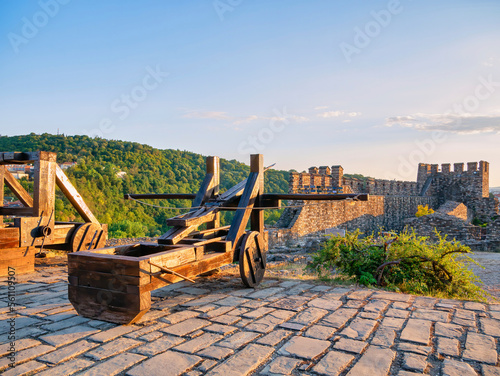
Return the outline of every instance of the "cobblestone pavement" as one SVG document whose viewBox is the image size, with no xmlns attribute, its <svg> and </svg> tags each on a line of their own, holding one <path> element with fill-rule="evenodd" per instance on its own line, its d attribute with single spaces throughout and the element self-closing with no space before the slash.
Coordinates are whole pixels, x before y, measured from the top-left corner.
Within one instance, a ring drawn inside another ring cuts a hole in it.
<svg viewBox="0 0 500 376">
<path fill-rule="evenodd" d="M 302 280 L 280 280 L 266 278 L 258 289 L 245 289 L 235 275 L 222 275 L 197 279 L 197 283 L 182 282 L 154 291 L 152 308 L 137 325 L 123 326 L 78 316 L 67 299 L 66 268 L 62 262 L 29 275 L 19 276 L 16 288 L 16 311 L 10 314 L 7 304 L 7 288 L 4 277 L 0 290 L 2 303 L 0 310 L 0 372 L 6 375 L 129 375 L 265 375 L 390 375 L 407 376 L 419 374 L 468 376 L 473 375 L 499 376 L 500 324 L 500 305 L 419 297 L 376 290 L 326 286 Z M 10 369 L 8 333 L 12 316 L 16 324 L 16 366 Z"/>
</svg>

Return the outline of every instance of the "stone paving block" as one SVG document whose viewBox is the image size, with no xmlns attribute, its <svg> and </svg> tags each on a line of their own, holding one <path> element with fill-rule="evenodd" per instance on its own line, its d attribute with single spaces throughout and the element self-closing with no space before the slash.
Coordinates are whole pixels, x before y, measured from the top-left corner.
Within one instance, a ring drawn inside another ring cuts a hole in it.
<svg viewBox="0 0 500 376">
<path fill-rule="evenodd" d="M 415 297 L 413 304 L 414 307 L 426 308 L 430 309 L 434 308 L 434 307 L 438 301 L 438 299 L 429 297 Z"/>
<path fill-rule="evenodd" d="M 298 295 L 303 293 L 309 290 L 314 287 L 314 285 L 306 283 L 300 283 L 288 289 L 285 289 L 284 293 L 288 295 Z"/>
<path fill-rule="evenodd" d="M 223 315 L 228 312 L 234 310 L 234 307 L 228 306 L 224 306 L 199 314 L 199 316 L 198 317 L 206 319 L 210 319 Z"/>
<path fill-rule="evenodd" d="M 374 336 L 371 342 L 372 345 L 375 345 L 383 347 L 390 347 L 394 344 L 395 336 L 396 338 L 396 333 L 394 329 L 392 328 L 387 327 L 383 326 L 379 326 L 376 331 Z"/>
<path fill-rule="evenodd" d="M 327 286 L 323 286 L 319 285 L 319 286 L 312 287 L 310 291 L 313 292 L 323 293 L 328 291 L 332 289 L 331 287 Z M 283 285 L 282 287 L 284 287 Z"/>
<path fill-rule="evenodd" d="M 264 306 L 269 303 L 267 301 L 255 300 L 251 300 L 241 305 L 241 307 L 246 308 L 252 309 L 256 309 L 260 307 Z M 255 291 L 254 289 L 253 291 Z"/>
<path fill-rule="evenodd" d="M 335 343 L 334 348 L 337 350 L 342 350 L 348 352 L 357 354 L 361 354 L 368 345 L 368 343 L 364 341 L 359 341 L 351 339 L 345 338 L 341 338 Z"/>
<path fill-rule="evenodd" d="M 292 296 L 294 297 L 289 297 L 281 299 L 278 300 L 272 303 L 268 304 L 268 307 L 287 310 L 299 311 L 303 309 L 304 309 L 304 305 L 311 299 L 304 297 Z"/>
<path fill-rule="evenodd" d="M 146 342 L 150 342 L 155 340 L 163 336 L 164 333 L 163 333 L 159 331 L 155 331 L 148 333 L 138 338 L 141 340 Z"/>
<path fill-rule="evenodd" d="M 46 345 L 40 345 L 33 347 L 17 352 L 15 357 L 16 363 L 16 367 L 21 363 L 32 360 L 52 351 L 55 350 L 55 347 Z M 11 361 L 6 357 L 0 358 L 0 371 L 8 368 Z"/>
<path fill-rule="evenodd" d="M 89 319 L 82 316 L 76 316 L 60 321 L 53 322 L 49 324 L 41 325 L 40 328 L 44 330 L 51 331 L 55 331 L 65 329 L 74 326 L 78 325 L 83 324 L 89 321 Z"/>
<path fill-rule="evenodd" d="M 302 324 L 290 322 L 285 322 L 281 324 L 280 323 L 279 327 L 285 329 L 289 329 L 295 331 L 301 331 L 307 326 Z"/>
<path fill-rule="evenodd" d="M 73 359 L 54 367 L 45 370 L 39 373 L 37 371 L 37 376 L 66 376 L 71 375 L 77 372 L 94 364 L 94 362 L 89 360 L 76 358 L 78 359 Z"/>
<path fill-rule="evenodd" d="M 410 312 L 405 310 L 391 308 L 387 310 L 387 311 L 385 314 L 386 317 L 393 317 L 405 319 L 409 317 Z"/>
<path fill-rule="evenodd" d="M 306 304 L 310 307 L 314 307 L 322 309 L 327 310 L 333 311 L 338 309 L 342 304 L 342 302 L 338 300 L 332 300 L 321 298 L 314 298 Z"/>
<path fill-rule="evenodd" d="M 287 289 L 292 288 L 292 287 L 297 285 L 301 282 L 299 281 L 287 280 L 289 281 L 284 281 L 280 283 L 279 282 L 279 286 Z"/>
<path fill-rule="evenodd" d="M 39 324 L 45 322 L 42 320 L 37 318 L 31 317 L 22 317 L 20 316 L 15 319 L 16 330 L 18 330 L 28 326 Z M 0 321 L 0 335 L 5 334 L 3 333 L 8 333 L 10 329 L 10 324 L 9 320 L 2 320 L 4 321 Z M 9 318 L 12 317 L 11 315 Z"/>
<path fill-rule="evenodd" d="M 245 296 L 252 299 L 263 299 L 282 292 L 285 291 L 285 288 L 279 287 L 272 287 L 274 288 L 269 288 L 255 291 Z"/>
<path fill-rule="evenodd" d="M 497 304 L 490 304 L 489 307 L 490 311 L 500 311 L 500 304 L 496 303 Z"/>
<path fill-rule="evenodd" d="M 279 343 L 293 334 L 293 332 L 288 330 L 278 329 L 279 330 L 275 330 L 268 334 L 260 338 L 255 341 L 257 343 L 263 344 L 264 345 L 275 346 Z"/>
<path fill-rule="evenodd" d="M 187 294 L 197 296 L 206 294 L 210 293 L 210 290 L 197 287 L 187 286 L 189 287 L 184 287 L 176 290 L 176 291 Z"/>
<path fill-rule="evenodd" d="M 318 321 L 327 314 L 328 314 L 328 311 L 324 309 L 314 308 L 315 307 L 310 307 L 299 313 L 294 317 L 293 317 L 291 321 L 305 325 L 308 325 L 316 323 Z"/>
<path fill-rule="evenodd" d="M 411 303 L 401 302 L 394 302 L 391 304 L 391 308 L 401 310 L 407 310 L 411 307 Z M 432 308 L 431 306 L 430 308 Z"/>
<path fill-rule="evenodd" d="M 482 366 L 483 376 L 500 376 L 500 367 L 497 367 L 483 364 Z"/>
<path fill-rule="evenodd" d="M 289 319 L 296 314 L 292 311 L 278 310 L 279 311 L 274 311 L 265 316 L 260 319 L 249 324 L 245 328 L 246 330 L 259 332 L 262 333 L 268 333 L 272 331 L 275 327 Z"/>
<path fill-rule="evenodd" d="M 318 324 L 319 325 L 314 325 L 309 328 L 304 334 L 306 337 L 317 338 L 315 339 L 326 340 L 328 339 L 338 330 L 332 327 L 320 325 Z"/>
<path fill-rule="evenodd" d="M 472 367 L 468 364 L 464 362 L 457 361 L 449 359 L 444 359 L 442 364 L 441 375 L 444 376 L 477 376 L 477 374 Z"/>
<path fill-rule="evenodd" d="M 227 297 L 227 295 L 225 294 L 210 294 L 208 295 L 200 298 L 187 301 L 180 304 L 181 306 L 192 307 L 200 306 L 211 303 L 219 301 Z"/>
<path fill-rule="evenodd" d="M 360 318 L 368 319 L 373 320 L 377 320 L 381 316 L 379 313 L 373 312 L 360 312 L 357 317 Z"/>
<path fill-rule="evenodd" d="M 44 335 L 48 332 L 37 327 L 33 327 L 29 326 L 30 327 L 25 327 L 21 329 L 16 330 L 16 337 L 19 338 L 33 337 L 40 338 L 40 336 Z"/>
<path fill-rule="evenodd" d="M 143 342 L 128 338 L 119 338 L 115 340 L 107 343 L 86 353 L 85 356 L 97 360 L 102 360 L 118 354 L 129 350 L 144 343 Z"/>
<path fill-rule="evenodd" d="M 402 342 L 397 344 L 397 347 L 398 351 L 405 352 L 412 352 L 418 354 L 427 356 L 428 355 L 429 355 L 432 350 L 432 347 L 428 346 L 424 346 L 411 344 L 409 343 Z"/>
<path fill-rule="evenodd" d="M 357 317 L 348 325 L 344 328 L 340 334 L 354 339 L 362 340 L 366 340 L 375 328 L 378 322 L 374 320 L 370 320 Z"/>
<path fill-rule="evenodd" d="M 345 303 L 344 303 L 342 307 L 345 308 L 352 308 L 359 309 L 363 307 L 366 303 L 366 301 L 360 300 L 349 300 Z"/>
<path fill-rule="evenodd" d="M 364 304 L 363 310 L 366 312 L 372 312 L 381 313 L 389 306 L 390 302 L 386 300 L 382 300 L 372 299 L 365 306 Z"/>
<path fill-rule="evenodd" d="M 82 340 L 65 347 L 60 348 L 48 354 L 38 357 L 38 360 L 49 363 L 53 364 L 57 364 L 65 361 L 75 357 L 92 349 L 98 346 L 98 343 L 89 342 L 85 340 Z"/>
<path fill-rule="evenodd" d="M 230 315 L 226 314 L 228 315 L 223 315 L 212 318 L 211 321 L 217 323 L 225 325 L 233 325 L 239 321 L 241 320 L 241 318 L 237 316 Z"/>
<path fill-rule="evenodd" d="M 421 372 L 417 372 L 419 373 L 408 371 L 400 370 L 397 375 L 398 376 L 418 376 L 422 374 Z"/>
<path fill-rule="evenodd" d="M 374 346 L 370 346 L 361 357 L 354 365 L 352 369 L 348 372 L 348 376 L 368 375 L 373 376 L 385 376 L 388 374 L 396 354 L 395 352 L 387 348 L 382 348 Z"/>
<path fill-rule="evenodd" d="M 239 352 L 230 357 L 225 361 L 208 372 L 207 375 L 212 376 L 218 375 L 216 376 L 240 375 L 244 376 L 249 374 L 256 369 L 270 357 L 274 351 L 274 349 L 270 347 L 256 344 L 250 344 Z"/>
<path fill-rule="evenodd" d="M 104 375 L 109 376 L 113 376 L 118 374 L 137 363 L 145 359 L 145 357 L 137 354 L 129 353 L 123 353 L 116 356 L 101 363 L 98 363 L 94 366 L 86 370 L 79 374 L 79 376 L 102 376 Z"/>
<path fill-rule="evenodd" d="M 471 332 L 468 332 L 465 346 L 465 350 L 463 354 L 463 359 L 476 361 L 484 363 L 493 364 L 497 364 L 497 353 L 494 338 L 489 336 Z"/>
<path fill-rule="evenodd" d="M 236 308 L 234 308 L 228 312 L 227 311 L 227 315 L 236 316 L 241 316 L 249 311 L 249 309 L 240 307 Z"/>
<path fill-rule="evenodd" d="M 275 359 L 268 365 L 264 368 L 261 374 L 266 375 L 291 375 L 293 370 L 303 361 L 297 359 L 281 356 L 280 356 Z"/>
<path fill-rule="evenodd" d="M 489 313 L 491 317 L 492 318 L 498 320 L 500 320 L 500 312 L 496 311 L 490 311 Z"/>
<path fill-rule="evenodd" d="M 157 322 L 159 323 L 151 324 L 147 325 L 142 328 L 138 330 L 133 331 L 126 334 L 125 333 L 125 337 L 132 338 L 139 338 L 144 336 L 145 335 L 158 330 L 159 329 L 163 328 L 168 324 L 166 324 L 162 322 Z"/>
<path fill-rule="evenodd" d="M 166 333 L 179 336 L 183 336 L 206 326 L 210 325 L 210 321 L 195 318 L 191 318 L 180 322 L 176 324 L 163 328 L 160 330 Z"/>
<path fill-rule="evenodd" d="M 18 352 L 41 344 L 41 342 L 37 340 L 26 338 L 22 338 L 24 339 L 16 340 L 15 346 L 15 350 Z M 7 343 L 0 345 L 0 357 L 2 357 L 10 353 L 9 349 L 11 348 L 10 343 L 11 342 L 7 342 Z"/>
<path fill-rule="evenodd" d="M 247 312 L 242 315 L 244 317 L 253 319 L 257 319 L 275 310 L 274 308 L 265 307 L 261 307 L 254 310 Z"/>
<path fill-rule="evenodd" d="M 133 325 L 129 326 L 121 325 L 96 334 L 88 338 L 91 340 L 102 343 L 107 342 L 116 338 L 122 336 L 135 330 L 139 329 L 139 327 Z"/>
<path fill-rule="evenodd" d="M 233 350 L 229 348 L 216 346 L 210 346 L 198 352 L 197 354 L 201 356 L 217 360 L 221 360 L 234 353 L 234 350 Z"/>
<path fill-rule="evenodd" d="M 388 300 L 393 301 L 408 302 L 411 300 L 412 296 L 407 294 L 403 294 L 391 292 L 376 292 L 369 298 L 372 299 Z"/>
<path fill-rule="evenodd" d="M 356 290 L 351 292 L 347 295 L 347 299 L 351 300 L 352 299 L 364 301 L 374 293 L 373 291 L 369 290 L 359 289 L 361 290 Z"/>
<path fill-rule="evenodd" d="M 254 321 L 250 319 L 242 319 L 240 320 L 233 325 L 237 327 L 239 328 L 243 328 L 245 327 L 250 323 Z"/>
<path fill-rule="evenodd" d="M 199 315 L 199 312 L 197 312 L 193 310 L 184 310 L 168 315 L 167 315 L 161 318 L 160 321 L 172 325 L 188 319 L 193 318 Z"/>
<path fill-rule="evenodd" d="M 314 372 L 324 376 L 337 376 L 345 369 L 351 364 L 355 357 L 351 355 L 336 351 L 329 351 L 312 369 Z"/>
<path fill-rule="evenodd" d="M 218 346 L 231 348 L 232 349 L 236 349 L 245 345 L 252 341 L 256 338 L 260 336 L 260 334 L 253 332 L 241 331 L 243 332 L 238 332 L 225 339 L 217 344 Z"/>
<path fill-rule="evenodd" d="M 174 350 L 182 352 L 190 353 L 194 353 L 207 347 L 223 338 L 223 336 L 218 334 L 212 333 L 206 333 L 202 335 L 191 340 L 185 342 L 175 347 L 174 346 Z"/>
<path fill-rule="evenodd" d="M 431 327 L 432 322 L 427 320 L 415 319 L 409 319 L 406 326 L 403 330 L 400 336 L 401 340 L 407 341 L 414 342 L 425 345 L 429 344 Z"/>
<path fill-rule="evenodd" d="M 319 356 L 326 351 L 326 349 L 330 346 L 330 342 L 301 336 L 294 336 L 286 343 L 280 348 L 279 353 L 286 356 L 293 356 L 311 360 Z"/>
<path fill-rule="evenodd" d="M 460 338 L 464 331 L 462 326 L 457 325 L 449 323 L 445 323 L 437 322 L 435 325 L 435 334 L 438 336 L 446 337 L 451 338 Z"/>
<path fill-rule="evenodd" d="M 419 355 L 411 353 L 405 353 L 404 356 L 403 364 L 403 368 L 413 371 L 417 371 L 423 374 L 429 365 L 426 359 L 427 359 L 426 356 Z"/>
<path fill-rule="evenodd" d="M 468 310 L 462 309 L 456 309 L 455 311 L 454 318 L 462 319 L 466 320 L 470 320 L 474 321 L 476 318 L 476 312 Z"/>
<path fill-rule="evenodd" d="M 345 309 L 341 308 L 333 313 L 323 318 L 320 323 L 324 325 L 331 326 L 336 328 L 340 328 L 344 326 L 349 319 L 356 315 L 358 311 L 355 309 Z"/>
<path fill-rule="evenodd" d="M 464 308 L 468 310 L 482 311 L 486 311 L 486 307 L 485 304 L 477 302 L 465 302 L 464 304 Z"/>
<path fill-rule="evenodd" d="M 142 316 L 139 321 L 138 320 L 135 324 L 139 325 L 143 325 L 146 323 L 153 322 L 166 315 L 168 312 L 161 310 L 155 309 L 151 309 Z"/>
<path fill-rule="evenodd" d="M 417 308 L 414 312 L 413 310 L 411 317 L 414 319 L 420 319 L 432 321 L 449 322 L 449 316 L 450 316 L 449 312 L 440 310 L 425 309 L 421 308 Z"/>
<path fill-rule="evenodd" d="M 227 325 L 216 324 L 212 324 L 204 328 L 204 331 L 216 333 L 224 335 L 227 335 L 233 333 L 238 330 L 238 328 L 233 326 Z"/>
<path fill-rule="evenodd" d="M 454 338 L 438 337 L 437 338 L 437 350 L 436 350 L 438 354 L 443 355 L 453 356 L 455 357 L 459 356 L 459 352 L 460 344 L 458 340 Z"/>
<path fill-rule="evenodd" d="M 33 360 L 26 363 L 19 365 L 16 366 L 2 373 L 5 376 L 17 376 L 32 375 L 37 373 L 48 367 L 44 364 Z"/>
<path fill-rule="evenodd" d="M 197 367 L 199 371 L 205 373 L 210 369 L 214 367 L 217 363 L 216 361 L 211 359 L 206 359 L 208 360 L 205 360 Z"/>
<path fill-rule="evenodd" d="M 217 305 L 233 307 L 236 307 L 247 302 L 249 300 L 240 297 L 230 296 L 225 298 L 218 301 L 214 301 Z"/>
<path fill-rule="evenodd" d="M 486 334 L 491 336 L 500 337 L 500 321 L 495 319 L 492 319 L 481 317 L 480 320 L 482 331 Z"/>
<path fill-rule="evenodd" d="M 169 335 L 164 335 L 164 336 L 152 342 L 143 345 L 135 349 L 134 348 L 134 352 L 149 356 L 153 356 L 159 353 L 167 350 L 174 346 L 178 345 L 184 341 L 182 338 Z"/>
<path fill-rule="evenodd" d="M 457 325 L 465 326 L 473 328 L 476 328 L 476 322 L 475 320 L 471 320 L 463 319 L 456 317 L 454 317 L 451 322 Z"/>
</svg>

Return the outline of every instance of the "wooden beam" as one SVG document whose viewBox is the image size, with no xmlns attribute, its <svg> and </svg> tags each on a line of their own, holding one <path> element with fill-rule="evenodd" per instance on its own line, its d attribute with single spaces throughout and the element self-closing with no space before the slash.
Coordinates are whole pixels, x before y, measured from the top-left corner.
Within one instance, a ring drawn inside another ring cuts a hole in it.
<svg viewBox="0 0 500 376">
<path fill-rule="evenodd" d="M 213 174 L 212 184 L 212 188 L 211 197 L 217 196 L 219 194 L 220 184 L 220 161 L 218 157 L 214 156 L 209 156 L 206 160 L 206 170 L 207 174 Z M 220 212 L 215 212 L 215 218 L 211 221 L 206 223 L 207 229 L 211 229 L 215 228 L 220 227 Z"/>
<path fill-rule="evenodd" d="M 68 199 L 80 215 L 84 220 L 85 222 L 89 222 L 99 224 L 99 222 L 88 207 L 81 196 L 73 185 L 69 180 L 60 167 L 56 164 L 56 181 L 57 185 Z"/>
<path fill-rule="evenodd" d="M 202 213 L 199 213 L 195 216 L 184 218 L 174 218 L 166 220 L 166 224 L 170 226 L 180 226 L 184 227 L 193 226 L 198 226 L 204 223 L 206 223 L 214 220 L 216 216 L 218 209 L 216 206 L 207 210 L 198 210 Z"/>
<path fill-rule="evenodd" d="M 181 239 L 187 236 L 196 229 L 196 226 L 188 226 L 186 227 L 174 227 L 158 238 L 158 244 L 165 244 L 174 245 L 178 243 Z"/>
<path fill-rule="evenodd" d="M 250 168 L 251 172 L 258 173 L 258 176 L 256 184 L 258 185 L 258 191 L 255 206 L 260 207 L 261 203 L 260 195 L 264 192 L 264 177 L 263 154 L 255 154 L 251 155 L 251 159 Z M 259 209 L 255 209 L 251 211 L 251 231 L 257 231 L 262 234 L 264 233 L 264 211 Z"/>
<path fill-rule="evenodd" d="M 34 214 L 33 208 L 25 207 L 0 207 L 0 215 L 2 216 L 6 215 L 15 216 L 34 216 L 33 212 Z"/>
<path fill-rule="evenodd" d="M 40 159 L 40 152 L 0 152 L 0 165 L 11 164 L 24 164 L 36 161 Z"/>
<path fill-rule="evenodd" d="M 29 194 L 6 168 L 4 174 L 5 183 L 9 188 L 25 207 L 33 207 L 33 198 Z M 4 165 L 0 167 L 5 168 Z"/>
<path fill-rule="evenodd" d="M 40 152 L 40 156 L 39 160 L 35 161 L 34 166 L 35 173 L 34 182 L 33 209 L 33 216 L 38 217 L 44 216 L 49 217 L 53 212 L 55 205 L 55 191 L 56 169 L 57 166 L 56 161 L 56 153 Z"/>
<path fill-rule="evenodd" d="M 178 193 L 166 193 L 162 194 L 125 194 L 124 197 L 125 200 L 136 199 L 178 199 L 193 200 L 196 198 L 196 194 Z"/>
</svg>

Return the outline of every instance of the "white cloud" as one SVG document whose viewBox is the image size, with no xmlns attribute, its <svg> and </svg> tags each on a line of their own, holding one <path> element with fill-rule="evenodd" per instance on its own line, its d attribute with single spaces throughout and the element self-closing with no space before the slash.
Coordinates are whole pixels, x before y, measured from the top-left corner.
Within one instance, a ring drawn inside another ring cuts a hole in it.
<svg viewBox="0 0 500 376">
<path fill-rule="evenodd" d="M 339 117 L 344 115 L 346 113 L 343 111 L 329 111 L 327 112 L 323 112 L 317 115 L 319 117 L 326 118 Z"/>
<path fill-rule="evenodd" d="M 313 108 L 315 109 L 313 110 L 322 110 L 327 109 L 330 107 L 328 106 L 317 106 Z"/>
<path fill-rule="evenodd" d="M 228 120 L 232 118 L 226 114 L 226 112 L 216 111 L 192 111 L 182 116 L 188 118 L 212 119 L 219 120 Z"/>
<path fill-rule="evenodd" d="M 385 125 L 389 127 L 398 126 L 425 131 L 442 131 L 460 134 L 473 134 L 491 132 L 500 133 L 500 116 L 486 115 L 481 116 L 449 114 L 416 114 L 407 116 L 399 116 L 387 118 Z"/>
<path fill-rule="evenodd" d="M 500 58 L 496 58 L 490 57 L 490 58 L 485 61 L 484 61 L 482 65 L 488 67 L 493 67 L 500 64 Z"/>
</svg>

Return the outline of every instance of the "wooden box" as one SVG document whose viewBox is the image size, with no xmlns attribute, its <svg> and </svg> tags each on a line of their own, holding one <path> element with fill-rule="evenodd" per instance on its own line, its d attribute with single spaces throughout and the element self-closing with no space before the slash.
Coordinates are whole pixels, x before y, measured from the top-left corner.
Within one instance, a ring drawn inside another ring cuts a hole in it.
<svg viewBox="0 0 500 376">
<path fill-rule="evenodd" d="M 11 270 L 15 269 L 15 274 L 22 274 L 34 272 L 35 247 L 28 246 L 30 247 L 12 248 L 8 248 L 0 249 L 0 276 L 5 276 L 9 275 L 9 266 Z"/>
</svg>

